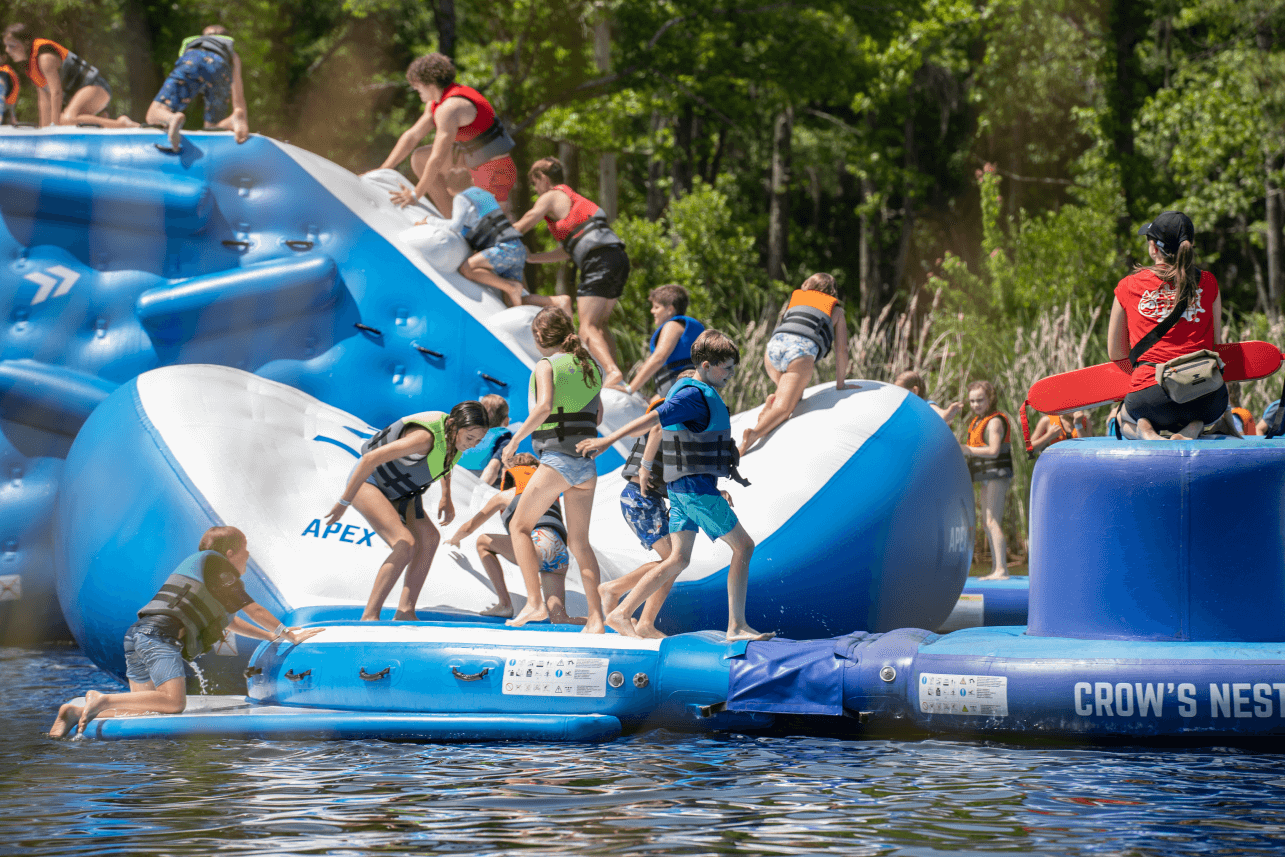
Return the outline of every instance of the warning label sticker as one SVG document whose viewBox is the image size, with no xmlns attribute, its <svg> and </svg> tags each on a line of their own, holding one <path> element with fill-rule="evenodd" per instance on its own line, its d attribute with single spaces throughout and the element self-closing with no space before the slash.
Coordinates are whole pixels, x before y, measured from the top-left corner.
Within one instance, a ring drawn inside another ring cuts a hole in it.
<svg viewBox="0 0 1285 857">
<path fill-rule="evenodd" d="M 605 658 L 587 657 L 561 652 L 520 651 L 506 653 L 502 691 L 504 695 L 556 696 L 584 698 L 605 698 L 609 660 Z"/>
<path fill-rule="evenodd" d="M 919 702 L 921 712 L 933 714 L 950 714 L 972 716 L 1004 717 L 1008 715 L 1007 694 L 1007 677 L 999 676 L 957 675 L 924 673 L 920 675 L 919 690 Z"/>
</svg>

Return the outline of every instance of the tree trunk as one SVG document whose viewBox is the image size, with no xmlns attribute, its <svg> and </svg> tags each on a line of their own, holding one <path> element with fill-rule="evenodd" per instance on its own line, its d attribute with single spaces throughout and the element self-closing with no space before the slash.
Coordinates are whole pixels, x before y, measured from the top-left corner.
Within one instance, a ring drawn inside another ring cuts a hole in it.
<svg viewBox="0 0 1285 857">
<path fill-rule="evenodd" d="M 579 148 L 573 144 L 561 140 L 558 145 L 558 159 L 563 163 L 565 182 L 573 189 L 579 189 L 581 182 Z M 564 262 L 557 265 L 556 280 L 556 293 L 560 295 L 571 295 L 575 293 L 574 268 L 569 262 Z"/>
<path fill-rule="evenodd" d="M 1146 81 L 1136 49 L 1146 34 L 1150 23 L 1149 5 L 1136 0 L 1110 0 L 1107 16 L 1108 33 L 1107 50 L 1108 71 L 1105 88 L 1107 107 L 1103 114 L 1103 132 L 1112 144 L 1108 149 L 1108 157 L 1119 167 L 1126 206 L 1121 219 L 1121 230 L 1126 233 L 1134 219 L 1141 219 L 1143 212 L 1133 210 L 1143 195 L 1143 183 L 1149 180 L 1149 171 L 1137 162 L 1133 129 L 1134 116 L 1148 95 Z"/>
<path fill-rule="evenodd" d="M 1282 189 L 1274 185 L 1270 178 L 1274 159 L 1268 158 L 1265 165 L 1268 177 L 1265 183 L 1266 199 L 1266 215 L 1265 219 L 1267 267 L 1268 315 L 1274 319 L 1279 318 L 1282 308 L 1282 298 L 1285 291 L 1285 257 L 1282 246 Z"/>
<path fill-rule="evenodd" d="M 866 315 L 873 315 L 876 304 L 878 265 L 878 244 L 876 226 L 876 217 L 866 212 L 865 207 L 874 194 L 874 186 L 869 177 L 863 177 L 861 181 L 860 194 L 860 202 L 863 212 L 860 216 L 859 239 L 859 287 L 861 310 Z"/>
<path fill-rule="evenodd" d="M 1271 305 L 1266 286 L 1262 267 L 1250 241 L 1250 233 L 1245 214 L 1239 214 L 1237 218 L 1238 231 L 1241 237 L 1243 255 L 1251 261 L 1257 297 L 1256 311 L 1260 311 L 1272 316 Z"/>
<path fill-rule="evenodd" d="M 438 33 L 438 51 L 453 60 L 455 56 L 456 36 L 456 23 L 455 0 L 435 0 L 434 7 L 434 17 Z"/>
<path fill-rule="evenodd" d="M 152 53 L 153 29 L 147 10 L 141 0 L 127 0 L 123 10 L 124 40 L 129 97 L 126 102 L 129 115 L 141 123 L 153 97 L 159 89 L 159 83 L 154 65 L 151 60 Z"/>
<path fill-rule="evenodd" d="M 648 162 L 648 170 L 646 206 L 648 220 L 655 221 L 662 216 L 665 206 L 665 197 L 659 183 L 664 172 L 664 164 L 655 154 L 654 150 Z M 653 111 L 651 118 L 651 137 L 653 141 L 657 140 L 663 127 L 664 121 L 659 111 Z"/>
<path fill-rule="evenodd" d="M 894 275 L 890 290 L 893 294 L 902 285 L 908 265 L 915 220 L 915 200 L 910 177 L 918 172 L 918 166 L 914 119 L 913 114 L 908 114 L 903 127 L 904 146 L 904 162 L 907 178 L 903 188 L 902 211 L 902 224 Z M 892 296 L 880 295 L 881 304 Z"/>
<path fill-rule="evenodd" d="M 599 192 L 598 201 L 609 220 L 615 220 L 619 212 L 619 191 L 617 161 L 617 154 L 613 152 L 605 152 L 599 155 Z M 605 74 L 611 71 L 611 34 L 609 18 L 605 14 L 594 23 L 594 53 L 596 67 L 600 73 Z"/>
<path fill-rule="evenodd" d="M 767 271 L 769 277 L 776 280 L 784 280 L 788 246 L 789 199 L 788 195 L 790 178 L 792 125 L 794 116 L 792 106 L 788 106 L 777 115 L 774 127 L 771 174 L 768 238 Z"/>
</svg>

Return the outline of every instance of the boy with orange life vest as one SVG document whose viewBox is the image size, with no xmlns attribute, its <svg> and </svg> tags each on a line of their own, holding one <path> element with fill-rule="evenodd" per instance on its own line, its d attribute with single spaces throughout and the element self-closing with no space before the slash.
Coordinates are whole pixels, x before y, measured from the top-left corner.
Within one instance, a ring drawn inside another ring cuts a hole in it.
<svg viewBox="0 0 1285 857">
<path fill-rule="evenodd" d="M 409 154 L 413 171 L 418 179 L 415 189 L 392 192 L 391 199 L 404 208 L 425 195 L 443 213 L 451 209 L 451 202 L 446 186 L 446 171 L 461 158 L 469 170 L 475 185 L 491 193 L 508 216 L 512 214 L 509 197 L 517 177 L 516 166 L 509 154 L 515 143 L 499 120 L 491 103 L 478 90 L 455 83 L 456 69 L 451 59 L 440 53 L 432 53 L 415 59 L 406 70 L 407 80 L 426 105 L 424 113 L 400 138 L 380 169 L 395 169 Z M 431 131 L 434 135 L 431 146 L 416 147 Z"/>
<path fill-rule="evenodd" d="M 51 40 L 31 37 L 25 24 L 15 23 L 5 28 L 3 37 L 5 49 L 13 62 L 27 62 L 27 75 L 36 87 L 39 112 L 39 126 L 88 124 L 103 127 L 138 127 L 138 123 L 126 116 L 113 119 L 102 115 L 111 99 L 111 87 L 96 68 L 65 47 Z"/>
<path fill-rule="evenodd" d="M 745 431 L 739 449 L 741 455 L 747 454 L 757 441 L 763 438 L 790 417 L 801 400 L 817 362 L 828 354 L 833 346 L 836 356 L 836 390 L 844 390 L 849 357 L 846 321 L 833 276 L 824 272 L 810 276 L 794 291 L 766 348 L 764 366 L 770 378 L 777 386 L 776 392 L 768 397 L 755 426 Z"/>
<path fill-rule="evenodd" d="M 532 207 L 514 224 L 517 231 L 526 235 L 542 217 L 560 246 L 555 250 L 530 255 L 530 263 L 555 263 L 570 259 L 579 272 L 576 307 L 579 318 L 579 337 L 604 371 L 603 386 L 615 387 L 624 380 L 616 362 L 614 344 L 607 329 L 607 321 L 623 291 L 630 272 L 630 262 L 623 242 L 608 224 L 605 213 L 596 203 L 581 195 L 565 184 L 563 164 L 557 159 L 550 157 L 536 161 L 528 173 L 538 197 Z"/>
<path fill-rule="evenodd" d="M 20 91 L 20 81 L 17 73 L 10 65 L 0 65 L 0 124 L 16 124 L 15 106 L 17 103 Z"/>
<path fill-rule="evenodd" d="M 1078 410 L 1069 416 L 1061 415 L 1042 415 L 1032 432 L 1031 443 L 1034 450 L 1038 452 L 1056 443 L 1073 438 L 1092 437 L 1087 411 Z"/>
<path fill-rule="evenodd" d="M 989 381 L 975 381 L 968 386 L 968 404 L 974 415 L 968 428 L 967 440 L 961 447 L 973 482 L 980 484 L 980 499 L 978 508 L 992 553 L 992 573 L 981 579 L 1007 579 L 1006 541 L 1002 526 L 1007 491 L 1013 476 L 1011 449 L 1011 426 L 1007 417 L 997 409 L 997 394 Z"/>
<path fill-rule="evenodd" d="M 245 142 L 249 135 L 247 107 L 243 84 L 241 58 L 233 47 L 234 41 L 225 28 L 219 25 L 204 27 L 201 35 L 186 38 L 181 45 L 177 62 L 149 107 L 145 118 L 148 124 L 165 126 L 169 142 L 168 148 L 158 144 L 157 149 L 178 153 L 181 149 L 181 130 L 186 119 L 184 111 L 197 95 L 204 97 L 204 128 L 232 130 L 237 144 Z"/>
<path fill-rule="evenodd" d="M 664 476 L 670 498 L 670 554 L 643 576 L 627 597 L 607 615 L 607 625 L 625 636 L 640 636 L 631 618 L 636 609 L 663 586 L 674 581 L 689 564 L 696 537 L 701 529 L 712 539 L 723 539 L 733 550 L 728 572 L 728 640 L 762 640 L 774 635 L 750 628 L 745 615 L 749 564 L 755 544 L 733 512 L 727 494 L 718 490 L 717 480 L 721 475 L 742 481 L 735 467 L 739 457 L 731 434 L 730 415 L 718 392 L 733 375 L 740 354 L 735 344 L 718 330 L 706 329 L 691 347 L 696 376 L 675 382 L 664 403 L 606 437 L 582 441 L 577 447 L 581 453 L 591 457 L 625 436 L 646 434 L 661 426 Z"/>
<path fill-rule="evenodd" d="M 497 595 L 498 603 L 480 613 L 485 616 L 512 617 L 514 612 L 512 601 L 497 556 L 516 564 L 512 537 L 507 533 L 522 493 L 538 466 L 538 460 L 530 453 L 519 453 L 513 457 L 513 466 L 506 470 L 503 479 L 503 490 L 489 498 L 472 518 L 463 524 L 446 543 L 459 550 L 461 540 L 471 534 L 499 511 L 506 535 L 482 534 L 476 543 L 479 558 Z M 569 563 L 565 526 L 560 499 L 556 499 L 537 521 L 531 539 L 539 559 L 541 589 L 550 624 L 584 624 L 584 617 L 570 617 L 565 610 L 565 578 Z"/>
<path fill-rule="evenodd" d="M 703 323 L 686 315 L 689 299 L 686 290 L 678 284 L 667 284 L 654 289 L 649 293 L 654 330 L 649 343 L 650 354 L 624 390 L 631 394 L 639 392 L 649 379 L 654 379 L 657 394 L 664 397 L 682 372 L 692 368 L 691 345 L 705 328 Z"/>
<path fill-rule="evenodd" d="M 1227 382 L 1229 401 L 1229 408 L 1234 425 L 1243 436 L 1257 435 L 1257 425 L 1251 412 L 1241 405 L 1240 382 Z"/>
</svg>

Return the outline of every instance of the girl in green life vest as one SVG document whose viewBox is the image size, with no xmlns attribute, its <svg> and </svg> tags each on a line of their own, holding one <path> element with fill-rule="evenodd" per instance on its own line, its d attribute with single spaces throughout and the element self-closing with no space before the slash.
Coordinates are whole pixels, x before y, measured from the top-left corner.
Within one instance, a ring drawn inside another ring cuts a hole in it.
<svg viewBox="0 0 1285 857">
<path fill-rule="evenodd" d="M 541 515 L 561 493 L 564 502 L 568 549 L 578 562 L 589 612 L 584 630 L 589 633 L 603 633 L 604 626 L 601 600 L 598 593 L 599 567 L 588 537 L 596 479 L 595 464 L 575 451 L 578 441 L 596 437 L 602 415 L 601 397 L 602 371 L 577 335 L 570 317 L 558 307 L 546 307 L 532 321 L 532 333 L 543 358 L 535 366 L 531 383 L 533 405 L 526 421 L 516 431 L 502 454 L 505 468 L 512 467 L 519 443 L 529 434 L 540 464 L 527 484 L 509 526 L 513 548 L 527 591 L 527 604 L 507 625 L 518 626 L 549 617 L 541 596 L 539 557 L 530 536 Z"/>
<path fill-rule="evenodd" d="M 362 447 L 362 456 L 349 475 L 345 490 L 326 518 L 327 527 L 337 523 L 351 505 L 356 508 L 392 549 L 378 571 L 362 620 L 379 621 L 381 608 L 399 577 L 405 569 L 403 587 L 394 619 L 416 621 L 415 606 L 440 540 L 439 532 L 423 509 L 422 495 L 435 480 L 442 480 L 438 516 L 443 525 L 454 520 L 450 472 L 463 451 L 476 445 L 489 430 L 488 413 L 478 401 L 467 401 L 457 404 L 448 415 L 439 411 L 428 411 L 401 418 L 366 441 Z"/>
</svg>

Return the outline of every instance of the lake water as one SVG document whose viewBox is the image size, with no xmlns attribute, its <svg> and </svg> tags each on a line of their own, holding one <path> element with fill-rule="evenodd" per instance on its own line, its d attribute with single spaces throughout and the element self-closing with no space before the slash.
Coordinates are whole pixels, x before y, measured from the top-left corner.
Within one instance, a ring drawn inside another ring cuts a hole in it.
<svg viewBox="0 0 1285 857">
<path fill-rule="evenodd" d="M 443 853 L 557 855 L 728 854 L 961 855 L 987 853 L 1067 855 L 1276 855 L 1285 851 L 1285 755 L 1233 748 L 1187 749 L 1010 745 L 946 740 L 891 741 L 686 735 L 656 731 L 605 745 L 414 745 L 377 742 L 153 741 L 55 741 L 44 736 L 59 703 L 90 688 L 119 686 L 71 647 L 0 651 L 0 854 L 45 855 L 364 855 Z"/>
</svg>

